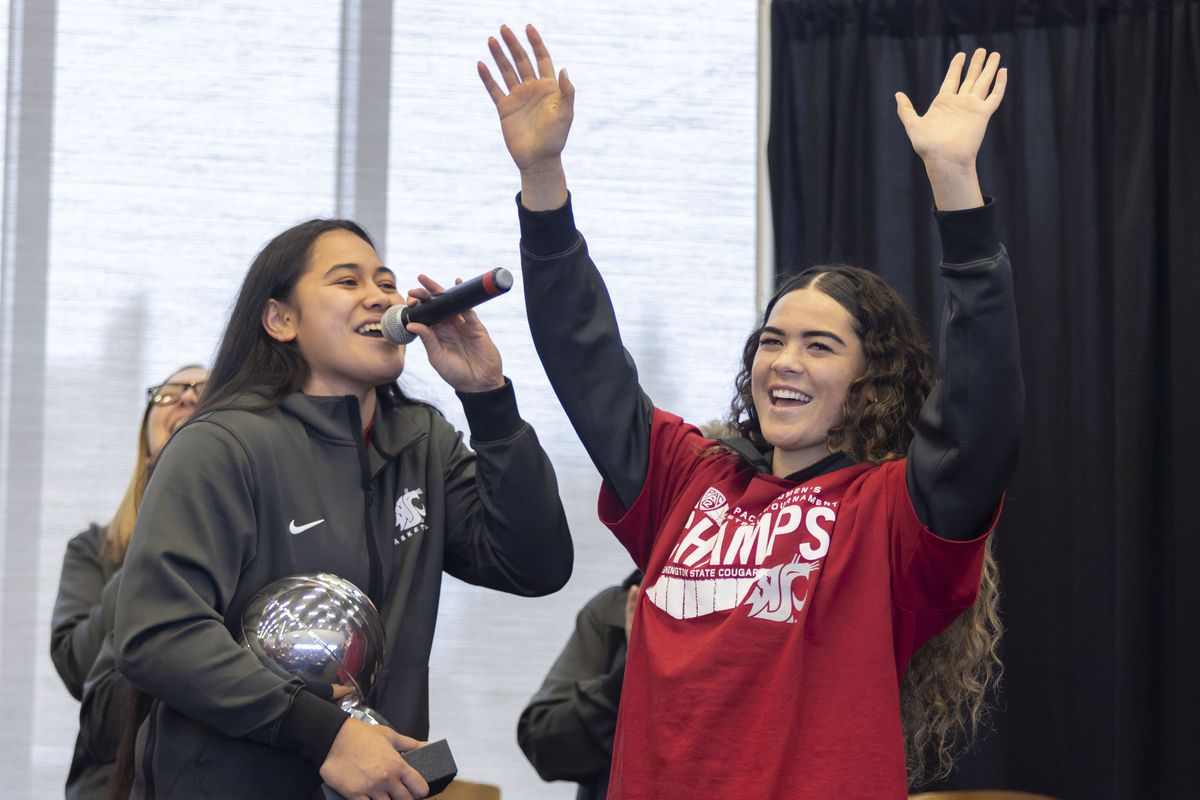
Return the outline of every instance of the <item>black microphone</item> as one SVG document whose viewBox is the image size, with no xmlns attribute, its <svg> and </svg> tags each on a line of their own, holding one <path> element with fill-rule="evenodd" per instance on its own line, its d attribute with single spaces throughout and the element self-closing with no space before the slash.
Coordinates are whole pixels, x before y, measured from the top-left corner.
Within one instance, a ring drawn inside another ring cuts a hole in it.
<svg viewBox="0 0 1200 800">
<path fill-rule="evenodd" d="M 487 273 L 452 287 L 412 306 L 396 305 L 389 307 L 384 314 L 381 324 L 382 334 L 394 344 L 407 344 L 417 337 L 406 328 L 408 323 L 414 322 L 430 326 L 445 318 L 471 308 L 508 291 L 513 286 L 513 276 L 507 269 L 499 267 Z"/>
</svg>

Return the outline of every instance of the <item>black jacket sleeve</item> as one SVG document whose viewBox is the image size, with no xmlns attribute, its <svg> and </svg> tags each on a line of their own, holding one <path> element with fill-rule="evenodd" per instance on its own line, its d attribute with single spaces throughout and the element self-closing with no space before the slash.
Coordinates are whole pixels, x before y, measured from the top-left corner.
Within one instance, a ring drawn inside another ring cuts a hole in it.
<svg viewBox="0 0 1200 800">
<path fill-rule="evenodd" d="M 578 614 L 574 631 L 537 692 L 520 716 L 516 735 L 521 749 L 543 779 L 584 781 L 609 771 L 625 663 L 624 606 L 626 592 L 619 587 L 610 587 L 588 602 Z"/>
<path fill-rule="evenodd" d="M 58 591 L 52 616 L 51 657 L 55 667 L 71 695 L 77 699 L 81 699 L 84 680 L 98 653 L 105 637 L 113 627 L 119 577 L 115 574 L 110 578 L 100 551 L 104 532 L 103 528 L 94 526 L 70 540 L 64 557 Z"/>
<path fill-rule="evenodd" d="M 447 545 L 445 568 L 452 575 L 470 583 L 522 595 L 537 596 L 553 593 L 566 584 L 573 569 L 573 546 L 554 471 L 532 428 L 519 416 L 512 384 L 506 380 L 505 387 L 488 392 L 459 394 L 471 431 L 473 452 L 464 445 L 461 434 L 447 424 L 435 425 L 431 434 L 445 454 L 446 473 Z"/>
<path fill-rule="evenodd" d="M 946 538 L 968 539 L 983 532 L 1014 466 L 1023 399 L 1010 260 L 994 233 L 994 202 L 981 208 L 936 214 L 943 245 L 942 271 L 948 291 L 942 327 L 942 378 L 923 407 L 909 455 L 907 482 L 917 515 L 932 531 Z M 570 202 L 553 211 L 531 212 L 519 206 L 522 235 L 522 262 L 528 315 L 535 346 L 560 401 L 594 463 L 628 509 L 637 496 L 645 479 L 649 453 L 649 434 L 652 405 L 638 383 L 636 369 L 623 347 L 609 294 L 574 224 Z"/>
<path fill-rule="evenodd" d="M 521 254 L 527 312 L 535 347 L 559 400 L 593 462 L 627 509 L 639 495 L 648 470 L 652 403 L 641 388 L 633 360 L 623 347 L 611 299 L 581 235 L 575 230 L 570 199 L 561 209 L 531 213 L 517 199 L 522 233 Z"/>
<path fill-rule="evenodd" d="M 983 207 L 961 211 L 936 213 L 943 249 L 942 275 L 945 281 L 946 299 L 941 323 L 939 381 L 923 405 L 908 455 L 907 484 L 918 518 L 934 533 L 945 539 L 968 540 L 985 532 L 1015 465 L 1024 398 L 1012 277 L 1009 256 L 995 235 L 995 202 L 990 201 Z"/>
</svg>

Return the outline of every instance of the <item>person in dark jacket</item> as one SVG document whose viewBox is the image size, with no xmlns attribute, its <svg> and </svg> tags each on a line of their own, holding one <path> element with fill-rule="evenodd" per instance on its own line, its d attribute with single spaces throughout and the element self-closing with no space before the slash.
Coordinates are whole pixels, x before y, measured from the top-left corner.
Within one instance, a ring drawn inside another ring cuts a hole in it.
<svg viewBox="0 0 1200 800">
<path fill-rule="evenodd" d="M 737 443 L 716 442 L 650 400 L 622 343 L 608 291 L 575 224 L 561 156 L 573 119 L 575 88 L 530 25 L 531 57 L 508 27 L 488 42 L 500 79 L 480 61 L 477 70 L 497 110 L 506 146 L 520 171 L 519 217 L 526 308 L 535 345 L 556 394 L 603 479 L 598 512 L 645 575 L 632 626 L 613 752 L 608 798 L 723 796 L 906 799 L 908 782 L 945 772 L 977 723 L 986 690 L 995 680 L 995 583 L 986 570 L 988 544 L 1015 461 L 1024 402 L 1010 260 L 995 231 L 995 202 L 983 196 L 974 165 L 990 118 L 1000 105 L 1008 77 L 997 53 L 956 54 L 930 107 L 921 116 L 902 92 L 896 95 L 897 114 L 930 180 L 941 243 L 946 296 L 939 383 L 921 331 L 895 291 L 868 270 L 836 265 L 815 267 L 781 280 L 756 329 L 746 338 L 729 421 L 741 434 Z M 660 79 L 644 69 L 638 79 Z"/>
<path fill-rule="evenodd" d="M 174 372 L 162 383 L 147 389 L 147 402 L 138 431 L 135 468 L 114 517 L 105 525 L 94 523 L 68 542 L 51 622 L 51 659 L 70 694 L 81 702 L 80 729 L 66 783 L 67 800 L 101 799 L 121 736 L 128 686 L 121 680 L 106 682 L 102 689 L 86 680 L 100 658 L 104 641 L 112 630 L 121 570 L 143 494 L 155 459 L 173 432 L 185 422 L 194 409 L 207 379 L 207 370 L 197 365 L 187 365 Z"/>
<path fill-rule="evenodd" d="M 473 452 L 434 408 L 407 399 L 396 384 L 407 350 L 382 338 L 379 325 L 387 308 L 402 301 L 393 272 L 384 266 L 365 230 L 346 220 L 313 220 L 291 228 L 267 243 L 249 269 L 218 352 L 207 392 L 195 415 L 165 449 L 146 493 L 118 597 L 114 649 L 118 669 L 155 702 L 138 734 L 132 798 L 309 798 L 323 781 L 346 797 L 423 798 L 428 785 L 400 756 L 428 735 L 428 662 L 444 571 L 468 582 L 522 595 L 544 595 L 563 587 L 571 572 L 573 552 L 553 470 L 531 427 L 521 419 L 497 349 L 472 310 L 428 326 L 411 324 L 436 372 L 459 393 L 471 432 Z M 388 641 L 369 704 L 395 727 L 373 726 L 349 717 L 339 706 L 267 668 L 237 641 L 242 610 L 257 591 L 282 576 L 331 572 L 361 587 L 379 609 Z"/>
<path fill-rule="evenodd" d="M 572 634 L 538 690 L 520 715 L 517 728 L 518 744 L 543 781 L 566 780 L 579 783 L 576 800 L 603 800 L 606 796 L 614 735 L 625 668 L 626 650 L 634 606 L 642 578 L 641 571 L 634 570 L 620 585 L 608 587 L 589 600 L 578 613 Z"/>
</svg>

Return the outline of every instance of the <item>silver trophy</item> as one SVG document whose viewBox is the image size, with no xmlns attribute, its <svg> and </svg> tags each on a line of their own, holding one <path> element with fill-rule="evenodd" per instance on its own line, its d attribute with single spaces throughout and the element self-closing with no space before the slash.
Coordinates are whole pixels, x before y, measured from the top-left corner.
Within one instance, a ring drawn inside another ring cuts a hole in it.
<svg viewBox="0 0 1200 800">
<path fill-rule="evenodd" d="M 331 573 L 290 576 L 270 583 L 251 598 L 243 611 L 240 640 L 264 665 L 284 678 L 300 678 L 310 691 L 337 704 L 355 718 L 372 725 L 390 725 L 383 716 L 365 705 L 383 658 L 385 639 L 380 614 L 368 596 L 352 583 Z M 401 755 L 426 779 L 433 797 L 454 779 L 457 770 L 447 743 L 441 740 Z M 342 797 L 327 786 L 322 785 L 323 796 L 331 800 Z"/>
<path fill-rule="evenodd" d="M 385 638 L 379 613 L 372 602 L 357 586 L 333 574 L 321 573 L 282 578 L 266 586 L 248 602 L 242 616 L 241 640 L 263 664 L 284 677 L 298 677 L 314 693 L 338 704 L 353 717 L 370 724 L 388 725 L 382 716 L 365 705 L 383 657 Z"/>
</svg>

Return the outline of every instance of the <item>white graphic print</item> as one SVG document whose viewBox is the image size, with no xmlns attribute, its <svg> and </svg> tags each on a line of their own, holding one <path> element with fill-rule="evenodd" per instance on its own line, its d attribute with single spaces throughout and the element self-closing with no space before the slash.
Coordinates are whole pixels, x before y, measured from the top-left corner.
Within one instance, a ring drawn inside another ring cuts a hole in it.
<svg viewBox="0 0 1200 800">
<path fill-rule="evenodd" d="M 697 502 L 659 578 L 645 592 L 651 603 L 677 619 L 693 619 L 748 604 L 750 617 L 780 623 L 794 622 L 811 591 L 811 580 L 828 551 L 838 503 L 820 499 L 821 487 L 803 485 L 789 490 L 755 513 L 730 506 L 724 494 L 711 486 Z"/>
<path fill-rule="evenodd" d="M 424 489 L 418 488 L 410 490 L 405 489 L 395 504 L 395 525 L 399 532 L 394 539 L 394 544 L 398 544 L 427 529 L 425 521 L 426 510 L 421 499 Z"/>
<path fill-rule="evenodd" d="M 752 606 L 747 616 L 778 622 L 795 623 L 795 612 L 802 611 L 808 592 L 807 580 L 820 565 L 814 562 L 800 562 L 798 555 L 791 563 L 763 570 L 746 598 L 745 604 Z M 796 589 L 792 586 L 796 578 L 804 578 L 803 596 L 796 598 Z"/>
</svg>

